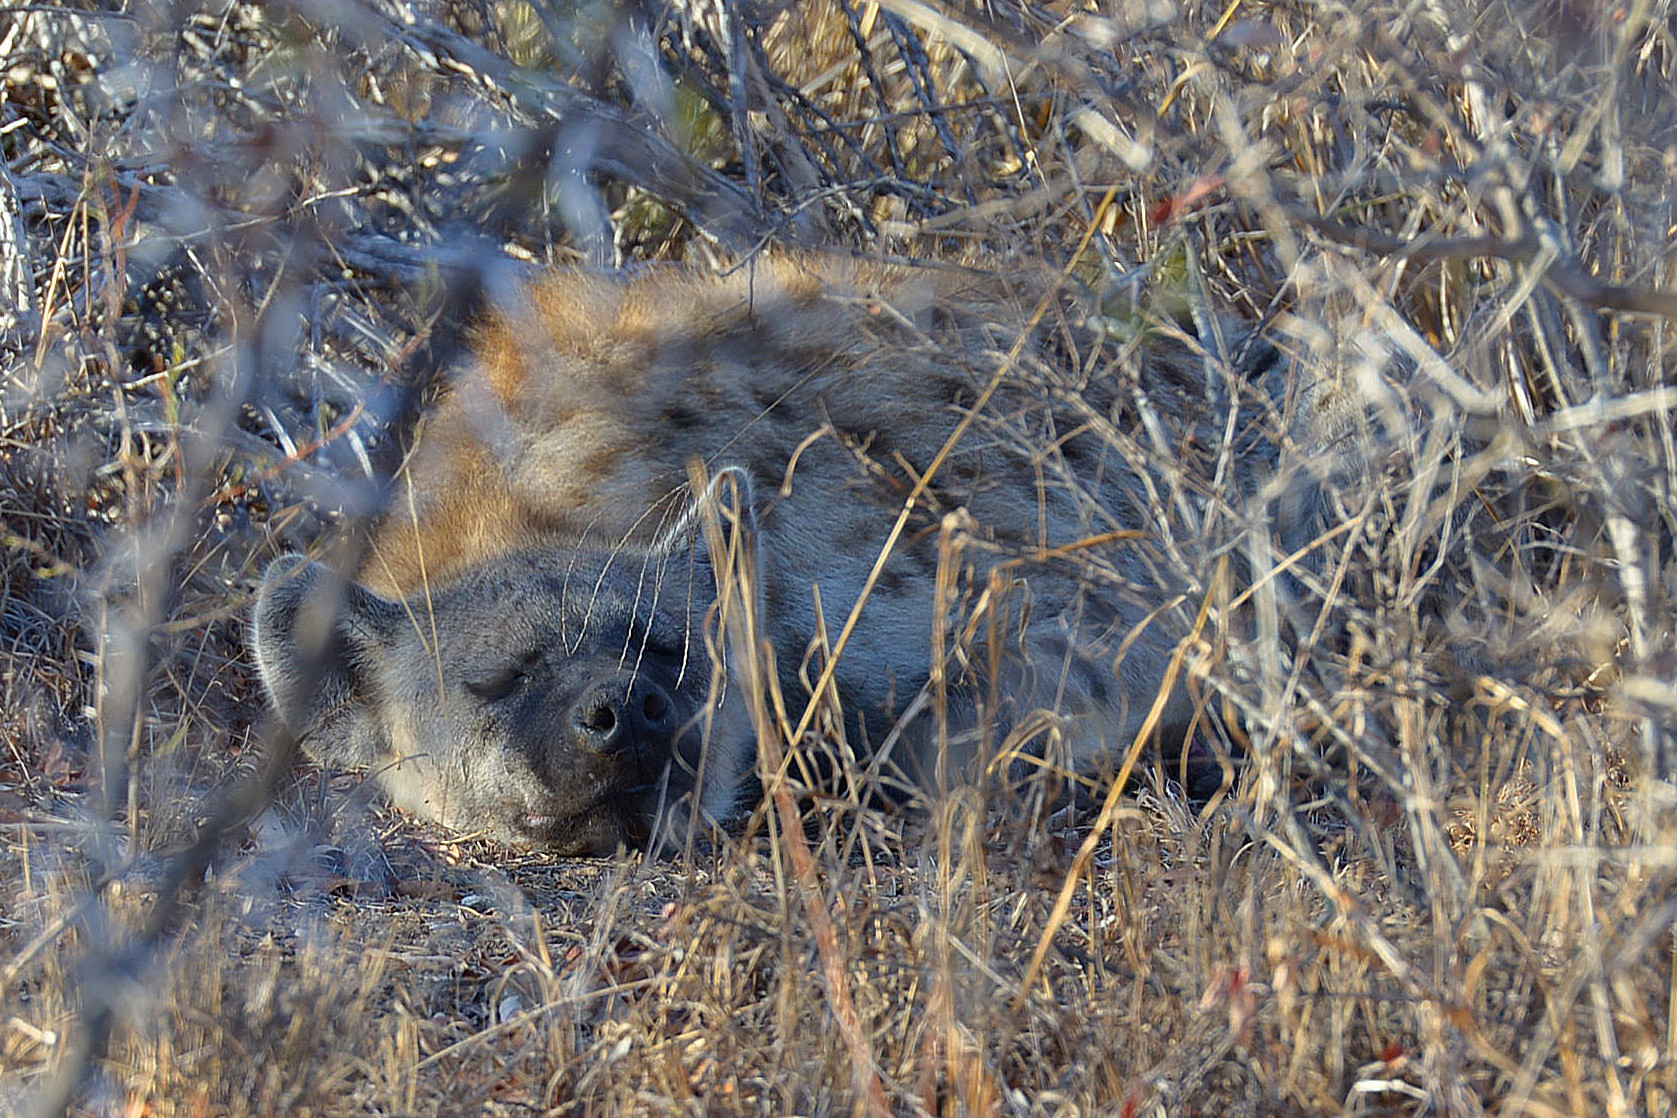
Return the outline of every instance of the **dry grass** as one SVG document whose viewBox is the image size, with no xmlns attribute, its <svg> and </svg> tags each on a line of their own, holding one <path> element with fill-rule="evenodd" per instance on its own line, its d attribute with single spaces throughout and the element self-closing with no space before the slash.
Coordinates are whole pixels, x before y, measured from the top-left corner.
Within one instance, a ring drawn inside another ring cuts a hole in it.
<svg viewBox="0 0 1677 1118">
<path fill-rule="evenodd" d="M 0 872 L 14 883 L 0 912 L 0 1106 L 71 1114 L 571 1113 L 1668 1114 L 1677 1095 L 1676 871 L 1677 429 L 1673 346 L 1677 43 L 1669 0 L 1620 7 L 1447 0 L 1034 7 L 921 3 L 554 7 L 330 2 L 308 5 L 29 7 L 0 12 L 0 545 Z M 228 785 L 259 760 L 240 623 L 256 573 L 276 553 L 333 539 L 377 507 L 380 476 L 424 386 L 394 380 L 430 300 L 463 276 L 504 283 L 509 263 L 711 258 L 773 239 L 923 256 L 1023 254 L 1068 263 L 1118 330 L 1263 319 L 1306 377 L 1334 387 L 1321 444 L 1293 449 L 1319 473 L 1332 527 L 1296 559 L 1249 535 L 1238 558 L 1256 590 L 1205 579 L 1208 619 L 1180 668 L 1245 740 L 1221 790 L 1191 803 L 1153 766 L 1103 809 L 1031 816 L 967 796 L 895 816 L 819 799 L 795 826 L 766 808 L 734 845 L 681 860 L 556 863 L 451 843 L 362 803 L 346 782 L 308 773 L 259 821 L 225 807 Z"/>
</svg>

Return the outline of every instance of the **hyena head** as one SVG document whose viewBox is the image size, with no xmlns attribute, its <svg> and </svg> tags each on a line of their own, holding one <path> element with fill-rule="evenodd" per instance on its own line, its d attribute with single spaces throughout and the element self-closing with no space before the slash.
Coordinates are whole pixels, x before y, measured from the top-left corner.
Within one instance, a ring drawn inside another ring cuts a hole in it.
<svg viewBox="0 0 1677 1118">
<path fill-rule="evenodd" d="M 308 755 L 327 768 L 368 770 L 395 804 L 459 832 L 569 854 L 610 853 L 619 846 L 673 841 L 697 813 L 719 821 L 732 813 L 753 754 L 748 716 L 711 664 L 701 628 L 716 588 L 703 549 L 689 532 L 682 542 L 640 552 L 535 547 L 507 554 L 409 601 L 388 600 L 300 556 L 284 556 L 269 566 L 250 627 L 256 661 L 269 697 Z"/>
</svg>

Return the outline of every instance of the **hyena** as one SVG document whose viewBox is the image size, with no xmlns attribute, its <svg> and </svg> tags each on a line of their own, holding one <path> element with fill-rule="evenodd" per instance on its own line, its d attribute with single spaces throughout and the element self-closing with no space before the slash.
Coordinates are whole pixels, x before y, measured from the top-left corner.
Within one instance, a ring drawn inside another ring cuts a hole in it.
<svg viewBox="0 0 1677 1118">
<path fill-rule="evenodd" d="M 268 695 L 314 759 L 328 767 L 370 769 L 395 803 L 458 830 L 566 853 L 605 852 L 700 818 L 725 823 L 751 805 L 763 704 L 796 724 L 819 681 L 830 678 L 820 729 L 890 783 L 969 779 L 1006 749 L 1016 764 L 1095 770 L 1130 748 L 1145 724 L 1179 734 L 1196 710 L 1189 687 L 1164 685 L 1204 598 L 1216 540 L 1243 524 L 1240 502 L 1273 467 L 1280 367 L 1272 348 L 1254 339 L 1117 328 L 1051 270 L 889 266 L 815 256 L 770 256 L 721 276 L 674 266 L 612 276 L 577 271 L 546 275 L 492 315 L 421 429 L 364 564 L 346 581 L 295 555 L 272 564 L 253 615 L 252 644 Z M 740 566 L 716 554 L 717 540 L 744 542 L 760 644 L 729 637 L 716 620 L 719 590 Z M 765 681 L 741 669 L 763 647 L 776 668 Z"/>
</svg>

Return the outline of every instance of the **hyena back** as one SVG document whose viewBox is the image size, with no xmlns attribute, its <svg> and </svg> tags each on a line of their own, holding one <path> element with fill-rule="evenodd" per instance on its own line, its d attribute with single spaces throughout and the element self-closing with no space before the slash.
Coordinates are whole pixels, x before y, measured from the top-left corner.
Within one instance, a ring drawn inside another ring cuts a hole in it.
<svg viewBox="0 0 1677 1118">
<path fill-rule="evenodd" d="M 713 617 L 718 577 L 689 471 L 723 479 L 745 506 L 736 530 L 755 544 L 754 591 L 785 707 L 800 711 L 847 618 L 861 612 L 832 674 L 843 725 L 828 726 L 862 756 L 893 742 L 890 770 L 924 785 L 934 770 L 971 775 L 978 743 L 1028 736 L 1068 768 L 1095 769 L 1134 742 L 1193 619 L 1215 524 L 1237 525 L 1236 504 L 1273 465 L 1277 367 L 1263 344 L 1115 336 L 1043 271 L 1001 277 L 960 269 L 890 267 L 816 257 L 771 257 L 722 277 L 674 267 L 614 278 L 576 271 L 547 276 L 494 316 L 421 431 L 363 569 L 341 585 L 319 565 L 288 557 L 269 569 L 253 619 L 253 646 L 269 694 L 313 757 L 329 767 L 372 769 L 395 802 L 454 828 L 563 852 L 603 852 L 701 816 L 724 822 L 749 803 L 755 752 L 752 705 Z M 1180 731 L 1193 707 L 1180 685 L 1162 701 L 1162 726 Z"/>
</svg>

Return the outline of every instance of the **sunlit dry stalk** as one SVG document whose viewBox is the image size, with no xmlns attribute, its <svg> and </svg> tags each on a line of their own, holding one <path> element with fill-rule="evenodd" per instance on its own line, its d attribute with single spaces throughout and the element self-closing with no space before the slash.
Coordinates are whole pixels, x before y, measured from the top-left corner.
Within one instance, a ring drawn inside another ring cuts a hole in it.
<svg viewBox="0 0 1677 1118">
<path fill-rule="evenodd" d="M 719 588 L 718 622 L 727 637 L 734 675 L 749 697 L 758 743 L 758 771 L 764 775 L 765 789 L 780 819 L 778 842 L 788 856 L 822 964 L 822 975 L 829 1003 L 850 1054 L 858 1109 L 865 1099 L 869 1113 L 881 1118 L 891 1113 L 876 1071 L 875 1058 L 851 998 L 847 961 L 833 919 L 826 906 L 794 796 L 784 777 L 783 724 L 777 725 L 770 714 L 766 697 L 774 675 L 773 651 L 763 634 L 755 570 L 754 527 L 749 521 L 745 496 L 733 474 L 721 474 L 713 482 L 696 462 L 689 468 L 692 491 L 709 497 L 704 503 L 704 529 L 714 564 Z M 784 740 L 797 743 L 798 733 Z"/>
</svg>

